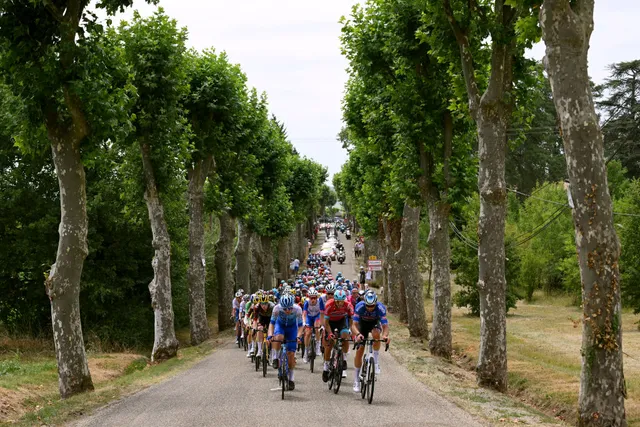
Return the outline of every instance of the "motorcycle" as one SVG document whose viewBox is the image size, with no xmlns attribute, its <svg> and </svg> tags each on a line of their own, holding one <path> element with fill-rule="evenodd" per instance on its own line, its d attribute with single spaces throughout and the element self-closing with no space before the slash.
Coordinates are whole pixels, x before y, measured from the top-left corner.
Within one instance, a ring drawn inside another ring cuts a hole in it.
<svg viewBox="0 0 640 427">
<path fill-rule="evenodd" d="M 351 240 L 351 233 L 349 229 L 347 229 L 345 235 L 347 240 Z"/>
<path fill-rule="evenodd" d="M 337 259 L 340 264 L 343 264 L 345 262 L 346 256 L 344 251 L 340 251 L 338 254 Z"/>
</svg>

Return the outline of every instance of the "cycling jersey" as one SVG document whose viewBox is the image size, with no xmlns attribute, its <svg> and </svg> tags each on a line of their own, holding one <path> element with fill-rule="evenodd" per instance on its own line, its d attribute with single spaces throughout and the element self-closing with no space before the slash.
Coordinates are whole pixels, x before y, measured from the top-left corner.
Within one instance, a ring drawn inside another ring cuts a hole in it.
<svg viewBox="0 0 640 427">
<path fill-rule="evenodd" d="M 265 310 L 261 304 L 257 304 L 253 309 L 254 317 L 255 318 L 259 320 L 265 318 L 271 319 L 275 305 L 271 302 L 269 302 L 267 307 Z"/>
<path fill-rule="evenodd" d="M 375 309 L 372 311 L 368 311 L 364 302 L 364 301 L 358 303 L 355 310 L 355 314 L 353 318 L 354 322 L 375 322 L 380 321 L 381 324 L 384 325 L 388 324 L 388 320 L 386 317 L 386 307 L 381 302 L 377 302 Z"/>
<path fill-rule="evenodd" d="M 280 305 L 280 303 L 273 308 L 270 324 L 276 325 L 276 323 L 285 327 L 295 326 L 300 327 L 303 325 L 302 316 L 302 309 L 298 305 L 294 305 L 293 309 L 290 313 L 286 313 Z"/>
<path fill-rule="evenodd" d="M 320 313 L 321 312 L 325 310 L 325 305 L 323 300 L 319 298 L 316 303 L 317 304 L 312 305 L 309 300 L 305 300 L 303 311 L 307 313 L 307 316 L 315 317 L 319 315 Z"/>
<path fill-rule="evenodd" d="M 337 307 L 335 304 L 335 298 L 327 302 L 325 306 L 325 319 L 327 319 L 331 322 L 335 322 L 344 319 L 352 318 L 354 314 L 353 308 L 349 302 L 345 301 L 341 307 Z"/>
<path fill-rule="evenodd" d="M 232 309 L 234 316 L 235 320 L 237 321 L 239 316 L 240 310 L 241 301 L 238 301 L 235 297 L 232 301 Z"/>
</svg>

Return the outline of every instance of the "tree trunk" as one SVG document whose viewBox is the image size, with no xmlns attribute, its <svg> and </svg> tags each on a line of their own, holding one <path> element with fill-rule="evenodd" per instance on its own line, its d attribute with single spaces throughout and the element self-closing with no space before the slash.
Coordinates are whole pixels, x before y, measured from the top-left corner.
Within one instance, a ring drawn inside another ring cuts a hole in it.
<svg viewBox="0 0 640 427">
<path fill-rule="evenodd" d="M 480 196 L 480 212 L 478 230 L 478 239 L 480 313 L 481 321 L 479 359 L 476 370 L 478 385 L 502 391 L 507 391 L 506 303 L 505 255 L 504 244 L 506 204 L 505 159 L 507 143 L 507 128 L 510 120 L 513 98 L 508 95 L 512 92 L 513 72 L 513 56 L 516 41 L 515 24 L 518 15 L 517 10 L 511 7 L 503 0 L 496 0 L 494 6 L 495 16 L 492 33 L 491 73 L 486 91 L 480 96 L 469 40 L 456 21 L 449 0 L 443 0 L 445 11 L 460 49 L 461 61 L 469 102 L 469 110 L 476 125 L 478 136 L 479 165 L 478 184 Z"/>
<path fill-rule="evenodd" d="M 450 359 L 452 348 L 451 309 L 450 264 L 451 257 L 448 227 L 448 219 L 450 207 L 446 202 L 439 200 L 438 191 L 434 188 L 429 199 L 429 220 L 430 225 L 429 244 L 431 251 L 431 269 L 434 279 L 433 318 L 431 336 L 429 344 L 430 352 L 434 355 Z"/>
<path fill-rule="evenodd" d="M 287 237 L 283 237 L 278 240 L 278 271 L 282 280 L 287 280 L 289 276 L 289 262 L 290 258 L 289 245 L 289 240 Z"/>
<path fill-rule="evenodd" d="M 141 151 L 145 183 L 145 190 L 144 197 L 147 205 L 153 239 L 152 244 L 155 251 L 152 262 L 154 277 L 149 286 L 155 320 L 155 326 L 154 343 L 151 360 L 158 361 L 169 359 L 176 356 L 179 344 L 175 336 L 174 319 L 172 304 L 171 273 L 171 245 L 162 203 L 160 199 L 155 179 L 155 174 L 151 160 L 150 145 L 141 142 Z"/>
<path fill-rule="evenodd" d="M 242 219 L 237 221 L 237 243 L 235 249 L 235 281 L 238 288 L 246 291 L 255 292 L 258 288 L 252 285 L 250 280 L 251 266 L 251 232 Z"/>
<path fill-rule="evenodd" d="M 234 322 L 232 318 L 232 302 L 234 295 L 234 284 L 232 280 L 231 267 L 231 257 L 235 232 L 235 227 L 234 220 L 226 210 L 219 215 L 220 231 L 220 236 L 215 248 L 215 260 L 218 289 L 218 323 L 220 331 L 234 326 Z"/>
<path fill-rule="evenodd" d="M 48 136 L 51 143 L 54 163 L 60 191 L 61 220 L 59 226 L 59 239 L 56 259 L 45 282 L 46 290 L 50 299 L 53 333 L 59 378 L 59 390 L 62 398 L 66 398 L 78 393 L 94 389 L 86 357 L 82 331 L 79 300 L 80 283 L 84 260 L 88 253 L 87 241 L 88 223 L 86 208 L 85 174 L 80 151 L 80 142 L 85 135 L 75 138 L 59 130 L 56 123 L 58 118 L 56 113 L 55 118 L 47 121 Z"/>
<path fill-rule="evenodd" d="M 297 257 L 301 262 L 306 260 L 305 256 L 308 244 L 307 245 L 306 230 L 306 221 L 298 224 L 299 233 L 298 236 L 297 251 L 296 249 Z"/>
<path fill-rule="evenodd" d="M 409 332 L 411 337 L 428 338 L 428 330 L 423 297 L 423 286 L 418 264 L 418 255 L 420 212 L 420 207 L 414 207 L 405 201 L 403 215 L 401 237 L 401 247 L 395 255 L 399 260 L 399 267 L 402 283 L 404 282 L 407 315 Z"/>
<path fill-rule="evenodd" d="M 393 281 L 392 270 L 394 262 L 394 251 L 392 250 L 390 226 L 389 221 L 385 218 L 381 220 L 383 229 L 385 242 L 385 259 L 383 262 L 383 267 L 386 279 L 386 286 L 384 298 L 384 302 L 390 310 L 394 312 L 396 311 L 396 307 L 392 307 L 395 301 L 394 294 L 396 293 L 395 284 Z"/>
<path fill-rule="evenodd" d="M 252 288 L 258 289 L 263 287 L 265 270 L 264 265 L 264 251 L 262 245 L 261 237 L 252 231 L 251 236 L 251 250 L 252 256 L 251 281 Z"/>
<path fill-rule="evenodd" d="M 388 263 L 388 249 L 385 238 L 383 229 L 381 233 L 379 228 L 382 228 L 382 221 L 380 221 L 379 226 L 378 240 L 378 244 L 380 248 L 380 252 L 382 260 L 382 271 L 379 272 L 382 279 L 381 289 L 383 289 L 383 293 L 382 297 L 384 305 L 388 305 L 389 286 L 388 283 L 388 269 L 387 271 Z M 365 257 L 365 263 L 368 258 Z"/>
<path fill-rule="evenodd" d="M 391 296 L 392 300 L 392 304 L 399 316 L 399 320 L 405 324 L 408 320 L 408 315 L 407 311 L 405 286 L 401 272 L 401 266 L 402 260 L 398 254 L 401 247 L 402 218 L 389 221 L 388 223 L 391 241 L 391 252 L 393 261 L 389 267 L 390 273 L 390 280 L 394 291 Z"/>
<path fill-rule="evenodd" d="M 261 236 L 261 244 L 263 252 L 264 261 L 264 265 L 263 282 L 262 289 L 266 289 L 265 290 L 273 288 L 274 284 L 274 262 L 273 257 L 272 238 L 265 236 Z"/>
<path fill-rule="evenodd" d="M 574 204 L 573 215 L 582 286 L 583 327 L 582 342 L 582 364 L 579 399 L 579 426 L 627 426 L 624 402 L 626 391 L 623 370 L 622 331 L 619 269 L 620 245 L 614 228 L 611 198 L 609 194 L 602 136 L 593 102 L 587 66 L 587 58 L 590 37 L 593 30 L 593 0 L 578 0 L 572 7 L 568 0 L 545 0 L 539 16 L 546 46 L 545 64 L 550 79 L 554 101 L 561 123 L 571 195 Z"/>
<path fill-rule="evenodd" d="M 205 234 L 204 225 L 204 186 L 209 170 L 213 163 L 213 157 L 209 156 L 206 160 L 197 160 L 189 172 L 189 181 L 188 194 L 190 219 L 189 224 L 189 262 L 188 273 L 189 295 L 190 336 L 192 345 L 197 345 L 209 338 L 210 334 L 206 312 L 206 298 L 205 293 L 206 267 L 204 253 L 204 238 Z"/>
</svg>

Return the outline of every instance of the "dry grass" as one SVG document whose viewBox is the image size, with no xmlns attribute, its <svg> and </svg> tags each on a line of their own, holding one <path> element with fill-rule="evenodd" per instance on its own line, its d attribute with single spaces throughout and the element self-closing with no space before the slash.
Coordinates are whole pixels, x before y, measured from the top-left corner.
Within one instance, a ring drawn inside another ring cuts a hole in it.
<svg viewBox="0 0 640 427">
<path fill-rule="evenodd" d="M 221 335 L 217 333 L 217 322 L 213 316 L 209 321 L 213 335 L 212 340 L 195 347 L 191 347 L 188 328 L 176 331 L 180 344 L 179 356 L 161 364 L 149 365 L 148 355 L 135 352 L 107 353 L 88 352 L 88 361 L 92 379 L 96 388 L 95 392 L 78 395 L 64 401 L 59 398 L 56 361 L 52 342 L 45 339 L 35 339 L 0 337 L 0 425 L 17 423 L 22 425 L 57 424 L 86 413 L 86 411 L 160 381 L 173 374 L 190 366 L 208 354 L 223 341 L 226 332 Z"/>
<path fill-rule="evenodd" d="M 575 421 L 579 387 L 581 334 L 580 319 L 581 309 L 571 306 L 568 298 L 546 298 L 539 296 L 533 303 L 519 302 L 516 310 L 512 310 L 507 319 L 508 361 L 510 394 L 534 405 L 549 414 L 571 422 Z M 624 368 L 628 392 L 626 407 L 629 426 L 640 426 L 640 335 L 636 323 L 639 317 L 626 311 L 623 315 Z M 476 362 L 478 353 L 480 323 L 478 318 L 467 316 L 467 310 L 454 308 L 452 315 L 453 339 L 455 352 L 454 361 L 460 366 L 472 370 Z M 429 299 L 426 310 L 431 319 L 432 303 Z"/>
</svg>

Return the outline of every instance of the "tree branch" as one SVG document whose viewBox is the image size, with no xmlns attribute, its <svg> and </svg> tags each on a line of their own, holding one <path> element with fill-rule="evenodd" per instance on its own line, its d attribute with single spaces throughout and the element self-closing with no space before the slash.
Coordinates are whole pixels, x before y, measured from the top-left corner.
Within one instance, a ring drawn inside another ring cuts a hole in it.
<svg viewBox="0 0 640 427">
<path fill-rule="evenodd" d="M 53 16 L 57 21 L 61 23 L 64 21 L 64 17 L 62 13 L 58 8 L 52 1 L 53 0 L 44 0 L 44 4 L 46 8 Z"/>
<path fill-rule="evenodd" d="M 462 68 L 465 80 L 469 101 L 469 107 L 472 117 L 476 120 L 477 115 L 481 98 L 476 79 L 473 63 L 473 59 L 468 39 L 466 35 L 461 29 L 454 16 L 451 6 L 450 0 L 443 0 L 443 4 L 446 15 L 457 41 L 460 51 Z"/>
</svg>

